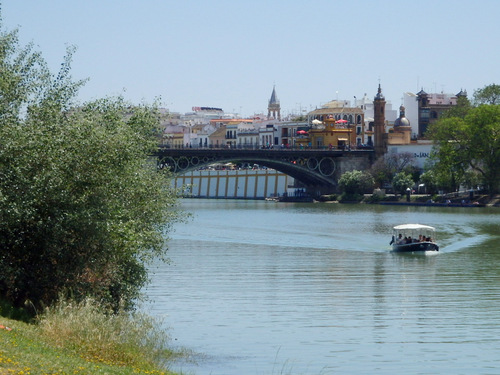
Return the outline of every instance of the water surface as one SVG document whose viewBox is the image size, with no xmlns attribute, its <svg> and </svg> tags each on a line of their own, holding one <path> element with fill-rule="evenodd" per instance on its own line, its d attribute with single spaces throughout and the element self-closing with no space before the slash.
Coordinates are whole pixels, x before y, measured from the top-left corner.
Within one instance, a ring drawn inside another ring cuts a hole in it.
<svg viewBox="0 0 500 375">
<path fill-rule="evenodd" d="M 183 200 L 183 207 L 194 215 L 190 223 L 177 225 L 169 245 L 170 264 L 158 265 L 147 293 L 152 302 L 146 307 L 152 314 L 163 318 L 175 344 L 197 352 L 197 364 L 177 363 L 174 369 L 199 375 L 320 374 L 451 374 L 494 374 L 500 371 L 500 252 L 498 244 L 500 233 L 500 210 L 492 208 L 408 207 L 365 205 L 279 203 L 262 201 L 196 200 Z M 389 244 L 392 226 L 403 223 L 420 223 L 437 227 L 441 252 L 432 254 L 395 254 L 390 252 Z"/>
</svg>

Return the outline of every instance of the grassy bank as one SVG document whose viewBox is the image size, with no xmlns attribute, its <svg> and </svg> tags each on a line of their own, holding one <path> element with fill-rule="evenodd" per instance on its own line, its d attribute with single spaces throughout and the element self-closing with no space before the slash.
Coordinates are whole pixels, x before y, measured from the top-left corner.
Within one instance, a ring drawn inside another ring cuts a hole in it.
<svg viewBox="0 0 500 375">
<path fill-rule="evenodd" d="M 30 374 L 157 374 L 171 375 L 175 373 L 167 371 L 165 365 L 168 360 L 178 355 L 166 348 L 168 338 L 155 322 L 146 316 L 125 314 L 111 315 L 103 313 L 92 300 L 78 305 L 63 303 L 44 313 L 34 325 L 0 316 L 0 375 L 7 374 L 25 375 Z"/>
</svg>

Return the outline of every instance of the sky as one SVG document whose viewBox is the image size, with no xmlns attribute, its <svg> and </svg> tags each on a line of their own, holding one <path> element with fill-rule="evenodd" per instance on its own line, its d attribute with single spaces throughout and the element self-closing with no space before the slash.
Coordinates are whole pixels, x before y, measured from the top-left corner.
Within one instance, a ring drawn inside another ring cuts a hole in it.
<svg viewBox="0 0 500 375">
<path fill-rule="evenodd" d="M 464 88 L 471 98 L 475 90 L 493 83 L 500 84 L 500 0 L 306 0 L 181 0 L 1 0 L 2 28 L 6 30 L 19 29 L 21 46 L 33 42 L 56 74 L 69 46 L 76 46 L 72 67 L 72 79 L 90 79 L 80 91 L 78 99 L 82 102 L 109 96 L 121 95 L 130 102 L 152 104 L 156 99 L 171 111 L 184 113 L 201 106 L 214 107 L 246 117 L 267 112 L 267 106 L 274 86 L 281 105 L 282 116 L 301 113 L 317 108 L 332 100 L 352 100 L 365 96 L 374 97 L 380 84 L 386 100 L 392 102 L 394 109 L 400 106 L 404 92 L 417 92 L 422 89 L 429 93 L 440 92 L 455 94 Z"/>
</svg>

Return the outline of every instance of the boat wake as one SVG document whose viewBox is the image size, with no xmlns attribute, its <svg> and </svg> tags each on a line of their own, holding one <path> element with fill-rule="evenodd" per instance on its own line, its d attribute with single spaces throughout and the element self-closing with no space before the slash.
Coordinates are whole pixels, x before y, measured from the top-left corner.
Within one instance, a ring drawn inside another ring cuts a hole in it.
<svg viewBox="0 0 500 375">
<path fill-rule="evenodd" d="M 448 244 L 444 243 L 440 249 L 440 251 L 445 252 L 454 252 L 466 250 L 472 247 L 477 246 L 489 239 L 489 235 L 475 235 L 471 237 L 461 236 L 452 239 L 453 242 Z"/>
</svg>

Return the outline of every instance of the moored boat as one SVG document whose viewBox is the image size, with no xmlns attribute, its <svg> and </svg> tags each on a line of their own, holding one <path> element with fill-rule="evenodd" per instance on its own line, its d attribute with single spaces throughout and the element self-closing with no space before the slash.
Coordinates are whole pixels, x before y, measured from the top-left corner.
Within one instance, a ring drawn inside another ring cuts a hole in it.
<svg viewBox="0 0 500 375">
<path fill-rule="evenodd" d="M 400 252 L 434 251 L 439 251 L 439 247 L 435 241 L 435 228 L 431 226 L 416 224 L 404 224 L 393 227 L 393 234 L 391 244 L 394 252 Z"/>
</svg>

